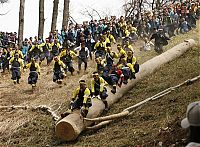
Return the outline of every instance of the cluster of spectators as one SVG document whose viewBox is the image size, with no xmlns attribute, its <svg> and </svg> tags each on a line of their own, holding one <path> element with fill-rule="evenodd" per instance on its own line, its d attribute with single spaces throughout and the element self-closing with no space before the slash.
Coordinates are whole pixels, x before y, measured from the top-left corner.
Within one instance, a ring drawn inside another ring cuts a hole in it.
<svg viewBox="0 0 200 147">
<path fill-rule="evenodd" d="M 8 47 L 7 46 L 9 47 L 11 43 L 12 44 L 16 44 L 17 42 L 17 33 L 15 32 L 9 32 L 11 33 L 5 32 L 0 32 L 0 46 Z"/>
</svg>

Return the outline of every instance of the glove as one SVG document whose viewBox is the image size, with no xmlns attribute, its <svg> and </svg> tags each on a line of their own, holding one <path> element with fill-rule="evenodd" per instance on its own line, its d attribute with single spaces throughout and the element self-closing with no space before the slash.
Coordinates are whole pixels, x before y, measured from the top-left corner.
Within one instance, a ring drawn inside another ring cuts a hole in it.
<svg viewBox="0 0 200 147">
<path fill-rule="evenodd" d="M 9 65 L 9 69 L 13 68 L 11 67 L 13 66 Z"/>
<path fill-rule="evenodd" d="M 72 101 L 71 100 L 70 105 L 73 105 L 74 103 L 74 101 Z"/>
</svg>

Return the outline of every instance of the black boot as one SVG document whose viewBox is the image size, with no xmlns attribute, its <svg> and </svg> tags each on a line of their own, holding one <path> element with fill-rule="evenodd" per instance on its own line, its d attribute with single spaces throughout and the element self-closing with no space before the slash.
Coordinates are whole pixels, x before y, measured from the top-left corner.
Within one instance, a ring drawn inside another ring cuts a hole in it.
<svg viewBox="0 0 200 147">
<path fill-rule="evenodd" d="M 111 91 L 114 95 L 116 92 L 116 86 L 113 86 L 113 89 Z"/>
<path fill-rule="evenodd" d="M 131 79 L 136 79 L 135 73 L 133 72 L 131 72 Z"/>
<path fill-rule="evenodd" d="M 82 110 L 81 111 L 81 115 L 85 118 L 87 116 L 88 112 L 88 110 L 86 109 Z"/>
<path fill-rule="evenodd" d="M 105 104 L 105 109 L 103 109 L 107 112 L 109 109 L 107 101 L 106 100 L 102 102 Z"/>
<path fill-rule="evenodd" d="M 20 84 L 19 79 L 17 79 L 17 84 Z"/>
</svg>

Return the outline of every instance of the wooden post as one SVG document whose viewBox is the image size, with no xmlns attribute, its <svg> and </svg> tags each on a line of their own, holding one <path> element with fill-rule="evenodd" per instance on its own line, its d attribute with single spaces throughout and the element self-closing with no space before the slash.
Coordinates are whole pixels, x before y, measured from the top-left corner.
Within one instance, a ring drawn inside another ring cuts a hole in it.
<svg viewBox="0 0 200 147">
<path fill-rule="evenodd" d="M 191 39 L 177 45 L 176 46 L 160 55 L 153 58 L 141 65 L 140 72 L 136 75 L 137 79 L 131 81 L 130 80 L 128 84 L 117 89 L 117 93 L 115 95 L 111 93 L 109 87 L 108 90 L 108 95 L 109 95 L 107 99 L 109 106 L 114 103 L 116 102 L 125 94 L 131 89 L 133 88 L 135 84 L 143 79 L 147 76 L 151 74 L 159 68 L 160 66 L 173 60 L 180 56 L 196 44 L 194 40 Z M 75 111 L 74 113 L 69 115 L 58 122 L 56 123 L 55 130 L 56 135 L 60 138 L 66 141 L 70 141 L 75 140 L 82 131 L 86 129 L 86 127 L 90 126 L 92 122 L 88 121 L 83 121 L 83 120 L 80 116 L 79 111 Z M 104 105 L 102 101 L 97 99 L 93 99 L 92 102 L 92 107 L 90 107 L 89 112 L 87 117 L 90 118 L 95 118 L 101 114 L 104 109 Z"/>
</svg>

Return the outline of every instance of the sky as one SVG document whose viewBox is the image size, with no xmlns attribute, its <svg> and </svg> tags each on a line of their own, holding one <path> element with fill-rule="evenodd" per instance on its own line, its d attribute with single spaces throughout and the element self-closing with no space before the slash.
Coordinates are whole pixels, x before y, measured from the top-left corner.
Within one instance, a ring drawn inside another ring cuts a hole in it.
<svg viewBox="0 0 200 147">
<path fill-rule="evenodd" d="M 107 15 L 114 15 L 119 16 L 123 14 L 122 5 L 124 4 L 124 0 L 71 0 L 70 3 L 70 12 L 72 17 L 79 23 L 80 23 L 85 20 L 90 20 L 91 18 L 86 15 L 86 9 L 91 12 L 92 12 L 92 8 L 95 9 L 104 17 Z M 18 32 L 19 8 L 19 0 L 8 0 L 10 1 L 6 4 L 0 4 L 0 14 L 4 14 L 7 13 L 6 15 L 0 15 L 0 31 L 11 32 Z M 38 31 L 39 13 L 39 0 L 25 0 L 25 12 L 24 33 L 24 37 L 37 36 Z M 45 21 L 44 36 L 47 36 L 49 31 L 50 31 L 51 25 L 53 6 L 53 0 L 45 0 Z M 59 7 L 59 13 L 57 23 L 57 29 L 60 30 L 62 25 L 62 18 L 63 12 L 62 14 L 64 0 L 60 0 Z M 95 19 L 99 19 L 98 15 L 96 13 Z M 95 16 L 95 12 L 93 12 L 94 14 Z"/>
</svg>

